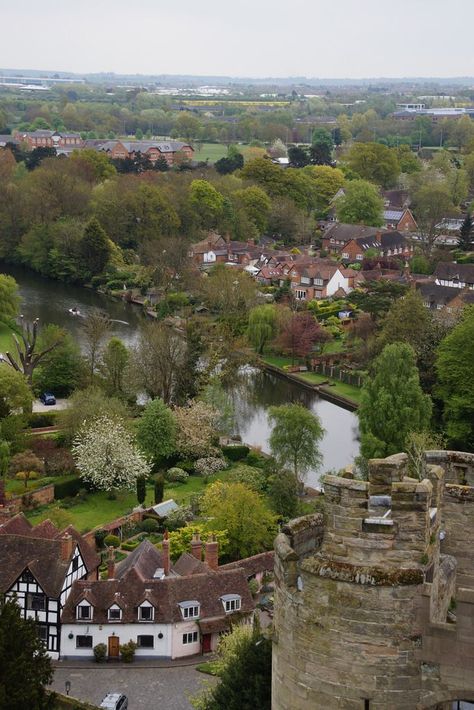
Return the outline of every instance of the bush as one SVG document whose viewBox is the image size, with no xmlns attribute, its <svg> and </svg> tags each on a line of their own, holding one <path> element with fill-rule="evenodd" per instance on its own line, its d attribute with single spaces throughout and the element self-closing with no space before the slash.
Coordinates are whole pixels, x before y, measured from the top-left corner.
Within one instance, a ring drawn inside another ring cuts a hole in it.
<svg viewBox="0 0 474 710">
<path fill-rule="evenodd" d="M 166 478 L 169 482 L 173 482 L 184 483 L 190 475 L 185 471 L 177 467 L 173 467 L 168 470 L 166 474 Z"/>
<path fill-rule="evenodd" d="M 25 471 L 36 472 L 40 474 L 44 474 L 44 464 L 30 449 L 12 456 L 9 467 L 9 473 L 14 476 L 16 473 Z"/>
<path fill-rule="evenodd" d="M 120 545 L 120 538 L 117 536 L 112 534 L 108 534 L 104 539 L 104 543 L 106 547 L 110 547 L 111 546 L 117 549 Z"/>
<path fill-rule="evenodd" d="M 245 462 L 248 465 L 253 467 L 262 468 L 264 467 L 267 458 L 260 453 L 256 451 L 252 450 L 246 457 Z"/>
<path fill-rule="evenodd" d="M 129 551 L 133 551 L 137 548 L 141 541 L 137 540 L 133 540 L 135 541 L 130 541 L 122 543 L 121 546 L 120 546 L 122 550 Z"/>
<path fill-rule="evenodd" d="M 260 589 L 260 586 L 256 579 L 251 579 L 248 583 L 249 590 L 253 598 L 254 597 L 258 594 L 258 593 Z"/>
<path fill-rule="evenodd" d="M 200 475 L 204 476 L 208 476 L 218 472 L 219 471 L 227 468 L 227 463 L 224 458 L 218 457 L 205 457 L 197 460 L 195 464 L 196 472 Z"/>
<path fill-rule="evenodd" d="M 166 526 L 169 531 L 174 531 L 186 526 L 187 522 L 191 521 L 194 518 L 191 508 L 187 506 L 183 506 L 171 512 L 166 519 Z"/>
<path fill-rule="evenodd" d="M 154 499 L 155 505 L 160 503 L 163 501 L 164 493 L 164 487 L 165 483 L 164 476 L 160 474 L 156 476 L 154 483 Z"/>
<path fill-rule="evenodd" d="M 105 643 L 99 643 L 93 647 L 94 658 L 97 663 L 100 663 L 105 662 L 107 654 L 107 647 Z"/>
<path fill-rule="evenodd" d="M 40 474 L 39 474 L 35 471 L 20 471 L 15 474 L 15 478 L 18 480 L 23 480 L 21 481 L 30 480 L 35 480 L 39 478 L 40 478 Z"/>
<path fill-rule="evenodd" d="M 52 476 L 59 476 L 75 472 L 76 469 L 74 460 L 70 451 L 66 449 L 57 449 L 50 452 L 52 453 L 45 458 L 45 468 L 47 473 Z"/>
<path fill-rule="evenodd" d="M 29 414 L 27 421 L 27 425 L 32 429 L 52 426 L 55 424 L 57 415 L 56 412 L 40 412 L 36 413 Z"/>
<path fill-rule="evenodd" d="M 135 655 L 135 651 L 137 647 L 137 644 L 131 640 L 129 642 L 120 646 L 121 660 L 126 663 L 131 663 L 133 660 Z"/>
<path fill-rule="evenodd" d="M 158 530 L 159 526 L 158 522 L 156 519 L 152 518 L 147 518 L 142 521 L 139 526 L 142 531 L 149 533 L 155 532 Z"/>
<path fill-rule="evenodd" d="M 229 474 L 229 481 L 237 483 L 242 483 L 256 491 L 262 491 L 265 485 L 265 478 L 261 469 L 249 466 L 242 463 L 236 466 Z"/>
<path fill-rule="evenodd" d="M 107 535 L 107 531 L 103 529 L 99 529 L 94 533 L 94 537 L 96 546 L 99 550 L 104 548 L 104 542 L 105 538 Z"/>
<path fill-rule="evenodd" d="M 59 500 L 63 499 L 67 497 L 74 496 L 83 488 L 84 484 L 82 480 L 79 477 L 75 477 L 67 480 L 62 480 L 55 482 L 54 487 L 54 495 L 55 499 Z"/>
<path fill-rule="evenodd" d="M 223 446 L 222 451 L 225 457 L 231 461 L 239 461 L 245 458 L 249 454 L 250 450 L 249 446 L 241 445 L 231 445 L 229 446 Z"/>
<path fill-rule="evenodd" d="M 195 469 L 195 461 L 189 459 L 185 460 L 178 461 L 175 466 L 185 471 L 191 475 L 194 473 Z"/>
</svg>

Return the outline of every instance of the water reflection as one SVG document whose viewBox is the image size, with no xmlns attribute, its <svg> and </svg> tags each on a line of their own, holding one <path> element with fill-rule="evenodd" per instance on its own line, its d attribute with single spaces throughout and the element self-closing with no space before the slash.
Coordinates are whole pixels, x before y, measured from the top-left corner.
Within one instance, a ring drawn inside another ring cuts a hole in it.
<svg viewBox="0 0 474 710">
<path fill-rule="evenodd" d="M 328 470 L 339 469 L 352 462 L 359 452 L 357 415 L 321 398 L 314 392 L 276 375 L 249 368 L 241 370 L 234 384 L 229 389 L 234 405 L 238 431 L 243 441 L 254 446 L 260 446 L 265 453 L 269 451 L 270 428 L 267 411 L 269 406 L 290 403 L 298 403 L 307 407 L 321 418 L 325 432 L 321 445 L 323 464 L 319 471 L 311 470 L 307 476 L 307 484 L 318 487 L 320 475 Z"/>
</svg>

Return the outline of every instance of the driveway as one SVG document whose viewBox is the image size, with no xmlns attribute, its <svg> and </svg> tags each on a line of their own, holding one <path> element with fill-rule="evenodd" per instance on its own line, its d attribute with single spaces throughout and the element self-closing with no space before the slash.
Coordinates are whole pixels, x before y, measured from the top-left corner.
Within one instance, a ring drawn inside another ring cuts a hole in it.
<svg viewBox="0 0 474 710">
<path fill-rule="evenodd" d="M 99 705 L 108 692 L 120 692 L 126 694 L 129 701 L 128 710 L 154 710 L 158 708 L 169 710 L 193 710 L 188 698 L 196 694 L 207 681 L 214 682 L 210 676 L 199 673 L 194 666 L 147 667 L 136 663 L 128 667 L 122 664 L 114 666 L 95 666 L 89 663 L 82 668 L 79 663 L 74 667 L 56 667 L 52 689 L 65 694 L 65 680 L 71 681 L 70 696 Z"/>
<path fill-rule="evenodd" d="M 33 409 L 32 407 L 34 413 L 44 413 L 66 409 L 69 405 L 69 401 L 65 398 L 56 398 L 56 405 L 44 405 L 39 399 L 35 399 L 33 403 Z"/>
</svg>

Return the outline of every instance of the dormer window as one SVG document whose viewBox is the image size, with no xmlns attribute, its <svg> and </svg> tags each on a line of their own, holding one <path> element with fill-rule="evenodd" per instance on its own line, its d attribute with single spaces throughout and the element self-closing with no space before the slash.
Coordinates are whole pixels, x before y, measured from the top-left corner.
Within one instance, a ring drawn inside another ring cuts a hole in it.
<svg viewBox="0 0 474 710">
<path fill-rule="evenodd" d="M 108 620 L 111 621 L 120 621 L 122 617 L 122 611 L 120 607 L 118 605 L 114 604 L 108 610 Z"/>
<path fill-rule="evenodd" d="M 234 594 L 229 594 L 221 597 L 222 602 L 226 613 L 231 613 L 240 610 L 241 606 L 241 596 Z"/>
<path fill-rule="evenodd" d="M 87 601 L 83 601 L 78 605 L 76 609 L 77 613 L 77 619 L 81 621 L 87 621 L 91 620 L 93 615 L 92 612 L 92 606 Z"/>
<path fill-rule="evenodd" d="M 199 602 L 195 600 L 180 602 L 179 605 L 182 615 L 183 619 L 189 619 L 198 618 L 200 614 L 200 606 Z"/>
<path fill-rule="evenodd" d="M 154 619 L 154 607 L 150 603 L 145 601 L 138 608 L 138 620 L 141 622 L 152 622 Z"/>
</svg>

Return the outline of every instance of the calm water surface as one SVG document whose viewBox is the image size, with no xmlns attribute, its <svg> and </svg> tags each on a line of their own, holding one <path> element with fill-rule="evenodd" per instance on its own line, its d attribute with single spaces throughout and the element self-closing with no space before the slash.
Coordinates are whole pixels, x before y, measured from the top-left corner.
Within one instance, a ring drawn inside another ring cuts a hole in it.
<svg viewBox="0 0 474 710">
<path fill-rule="evenodd" d="M 234 402 L 238 432 L 246 443 L 260 447 L 265 453 L 269 451 L 268 441 L 270 433 L 267 411 L 268 406 L 296 402 L 302 404 L 319 416 L 326 433 L 321 443 L 323 462 L 320 471 L 309 471 L 307 478 L 307 484 L 317 486 L 321 473 L 334 469 L 339 469 L 350 463 L 359 452 L 357 415 L 321 398 L 314 392 L 273 374 L 246 368 L 229 390 Z M 112 321 L 112 334 L 118 336 L 129 346 L 136 342 L 139 326 L 145 320 L 139 308 L 121 301 L 116 301 L 90 290 L 45 279 L 27 270 L 0 264 L 0 271 L 14 276 L 18 283 L 22 300 L 22 312 L 27 319 L 39 318 L 41 323 L 54 323 L 68 329 L 80 342 L 82 338 L 81 322 L 83 317 L 94 308 L 99 308 L 107 312 Z M 67 311 L 77 306 L 82 316 L 73 316 Z"/>
</svg>

